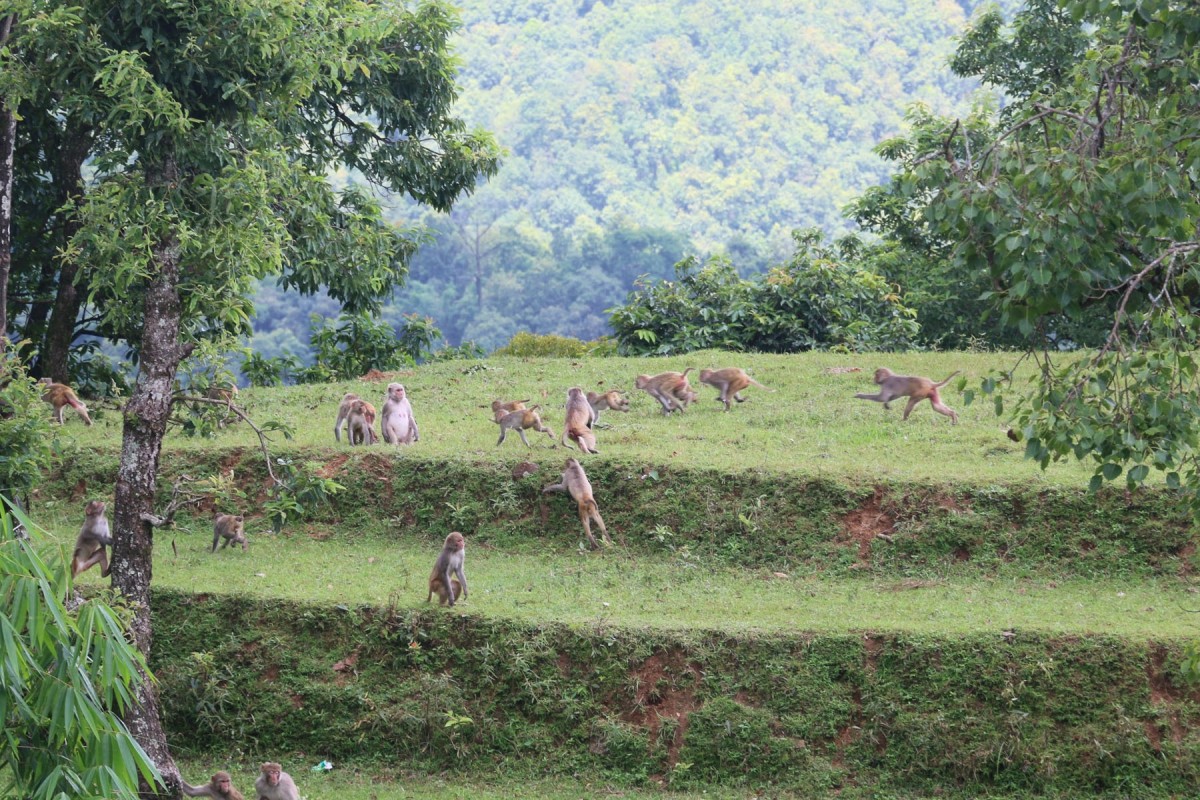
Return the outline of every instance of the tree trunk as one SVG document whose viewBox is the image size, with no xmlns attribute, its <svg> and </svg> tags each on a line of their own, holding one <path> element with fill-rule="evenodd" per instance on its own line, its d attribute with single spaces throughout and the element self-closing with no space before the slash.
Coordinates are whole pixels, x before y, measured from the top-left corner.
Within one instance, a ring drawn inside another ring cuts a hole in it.
<svg viewBox="0 0 1200 800">
<path fill-rule="evenodd" d="M 0 354 L 4 353 L 7 346 L 8 318 L 8 287 L 11 263 L 12 199 L 16 126 L 15 109 L 9 107 L 6 99 L 0 96 Z M 6 44 L 17 22 L 16 14 L 10 14 L 0 19 L 0 47 Z"/>
<path fill-rule="evenodd" d="M 153 513 L 160 453 L 171 405 L 173 382 L 180 363 L 191 349 L 180 344 L 182 308 L 179 292 L 179 242 L 172 236 L 154 246 L 154 274 L 149 283 L 144 302 L 144 321 L 138 379 L 124 411 L 123 442 L 114 500 L 113 586 L 133 604 L 135 615 L 131 632 L 136 645 L 148 659 L 151 650 L 150 589 L 152 574 L 152 527 L 141 515 Z M 156 689 L 148 678 L 143 680 L 138 692 L 138 703 L 127 713 L 125 721 L 132 734 L 156 764 L 172 790 L 178 787 L 179 773 L 169 750 L 161 723 Z M 150 185 L 169 184 L 177 179 L 178 167 L 170 158 L 163 164 L 147 168 Z M 143 787 L 143 796 L 156 796 L 151 787 Z"/>
<path fill-rule="evenodd" d="M 63 261 L 59 275 L 57 293 L 38 364 L 41 375 L 51 377 L 55 382 L 65 383 L 69 382 L 68 367 L 69 350 L 75 336 L 75 327 L 82 299 L 76 285 L 79 264 L 74 261 Z M 91 149 L 93 137 L 90 131 L 79 130 L 69 122 L 64 133 L 57 163 L 55 181 L 60 191 L 60 205 L 73 200 L 78 205 L 84 197 L 82 166 Z M 80 226 L 77 210 L 62 215 L 62 246 L 66 246 Z"/>
</svg>

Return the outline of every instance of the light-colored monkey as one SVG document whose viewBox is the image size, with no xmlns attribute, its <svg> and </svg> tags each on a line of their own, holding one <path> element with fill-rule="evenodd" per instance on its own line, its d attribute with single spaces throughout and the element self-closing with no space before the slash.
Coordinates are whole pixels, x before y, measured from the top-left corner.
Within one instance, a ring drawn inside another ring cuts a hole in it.
<svg viewBox="0 0 1200 800">
<path fill-rule="evenodd" d="M 106 505 L 102 500 L 92 500 L 85 508 L 85 520 L 78 535 L 72 559 L 72 576 L 75 577 L 96 564 L 100 564 L 102 577 L 108 577 L 110 568 L 105 548 L 113 545 L 108 523 L 105 515 Z"/>
<path fill-rule="evenodd" d="M 354 393 L 346 393 L 340 402 L 334 428 L 335 440 L 340 443 L 340 435 L 343 424 L 347 420 L 354 402 L 360 399 L 358 395 Z"/>
<path fill-rule="evenodd" d="M 695 399 L 695 394 L 691 389 L 686 377 L 692 368 L 688 367 L 683 373 L 670 371 L 651 376 L 645 375 L 638 375 L 635 379 L 635 388 L 643 390 L 659 401 L 663 408 L 664 415 L 668 415 L 675 410 L 683 411 L 686 404 Z"/>
<path fill-rule="evenodd" d="M 502 415 L 498 413 L 495 421 L 500 427 L 500 435 L 497 443 L 498 447 L 505 439 L 507 431 L 516 430 L 525 446 L 530 447 L 524 431 L 530 429 L 546 433 L 553 443 L 555 438 L 549 426 L 544 425 L 537 411 L 538 404 L 528 409 L 522 408 Z"/>
<path fill-rule="evenodd" d="M 221 545 L 222 549 L 233 544 L 241 544 L 243 551 L 248 550 L 248 544 L 244 529 L 244 517 L 240 515 L 234 515 L 219 513 L 214 516 L 214 533 L 211 552 L 215 552 L 221 539 L 225 540 Z"/>
<path fill-rule="evenodd" d="M 407 397 L 405 387 L 398 383 L 390 383 L 387 388 L 387 397 L 382 410 L 382 433 L 384 441 L 390 444 L 409 444 L 419 440 L 419 433 L 410 401 Z"/>
<path fill-rule="evenodd" d="M 221 383 L 211 386 L 207 391 L 205 396 L 209 399 L 214 400 L 220 400 L 230 405 L 237 397 L 239 393 L 239 389 L 236 383 L 228 382 L 230 383 Z"/>
<path fill-rule="evenodd" d="M 717 401 L 724 403 L 725 411 L 729 411 L 731 407 L 730 398 L 740 403 L 745 401 L 738 393 L 752 384 L 763 389 L 767 388 L 749 376 L 744 370 L 734 367 L 730 367 L 716 370 L 702 369 L 699 374 L 699 381 L 712 386 L 720 392 Z"/>
<path fill-rule="evenodd" d="M 895 398 L 907 396 L 909 399 L 902 417 L 905 421 L 917 403 L 928 398 L 934 410 L 951 418 L 953 424 L 957 423 L 958 415 L 941 401 L 938 389 L 961 371 L 957 369 L 941 382 L 935 383 L 926 377 L 896 375 L 886 368 L 878 368 L 874 374 L 874 380 L 880 387 L 880 391 L 876 394 L 857 393 L 856 398 L 882 402 L 885 409 L 890 408 L 888 403 Z"/>
<path fill-rule="evenodd" d="M 612 544 L 594 498 L 592 487 L 580 463 L 574 458 L 567 458 L 560 483 L 544 485 L 543 493 L 566 491 L 577 504 L 579 516 L 588 539 L 593 548 L 600 547 L 591 530 L 591 520 L 594 519 L 599 526 L 606 546 Z"/>
<path fill-rule="evenodd" d="M 45 387 L 42 396 L 43 400 L 52 405 L 54 418 L 60 424 L 64 424 L 64 409 L 68 406 L 72 407 L 89 427 L 93 424 L 88 413 L 88 409 L 78 398 L 75 392 L 67 384 L 56 383 L 49 379 L 44 379 L 40 381 Z"/>
<path fill-rule="evenodd" d="M 429 578 L 429 592 L 427 596 L 427 603 L 436 593 L 441 600 L 441 604 L 455 605 L 456 597 L 467 597 L 468 593 L 464 569 L 465 561 L 465 538 L 460 532 L 454 531 L 447 536 Z M 461 590 L 460 596 L 457 590 Z"/>
<path fill-rule="evenodd" d="M 376 417 L 376 411 L 373 405 L 363 399 L 357 399 L 351 403 L 349 413 L 347 417 L 347 432 L 350 445 L 374 445 L 378 440 L 373 428 Z"/>
<path fill-rule="evenodd" d="M 598 424 L 600 417 L 600 411 L 609 410 L 628 413 L 629 409 L 629 401 L 617 390 L 611 390 L 607 392 L 601 393 L 590 391 L 586 394 L 587 400 L 594 412 L 594 421 Z"/>
<path fill-rule="evenodd" d="M 208 783 L 198 787 L 192 786 L 181 780 L 181 789 L 184 795 L 191 797 L 208 797 L 214 800 L 244 800 L 243 795 L 231 784 L 231 776 L 226 771 L 217 771 Z"/>
<path fill-rule="evenodd" d="M 282 770 L 280 764 L 273 762 L 266 762 L 261 765 L 261 772 L 255 783 L 255 787 L 259 800 L 301 800 L 295 784 L 290 775 Z"/>
<path fill-rule="evenodd" d="M 575 442 L 581 451 L 589 453 L 598 453 L 595 436 L 592 429 L 595 417 L 595 411 L 587 401 L 582 389 L 573 387 L 568 390 L 565 425 L 561 440 L 564 447 L 570 447 L 567 443 L 568 438 Z"/>
</svg>

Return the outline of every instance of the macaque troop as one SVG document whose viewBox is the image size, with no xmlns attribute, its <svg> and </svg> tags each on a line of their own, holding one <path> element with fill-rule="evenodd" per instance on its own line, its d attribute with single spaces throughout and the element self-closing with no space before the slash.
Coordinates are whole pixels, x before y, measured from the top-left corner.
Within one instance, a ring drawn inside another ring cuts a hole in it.
<svg viewBox="0 0 1200 800">
<path fill-rule="evenodd" d="M 528 450 L 531 446 L 526 431 L 545 434 L 548 441 L 537 439 L 541 448 L 570 450 L 557 481 L 543 484 L 537 495 L 545 520 L 548 509 L 557 509 L 563 520 L 569 519 L 567 508 L 573 506 L 588 544 L 594 549 L 613 545 L 595 491 L 583 464 L 599 454 L 596 428 L 605 428 L 604 436 L 616 436 L 613 424 L 597 425 L 601 412 L 630 414 L 633 389 L 648 394 L 664 417 L 683 416 L 687 407 L 699 399 L 698 389 L 712 387 L 724 414 L 750 399 L 741 395 L 749 386 L 772 392 L 739 367 L 700 368 L 696 388 L 688 380 L 694 368 L 633 376 L 632 389 L 588 391 L 579 386 L 541 388 L 541 403 L 532 403 L 532 397 L 520 400 L 495 399 L 479 408 L 490 410 L 492 424 L 500 428 L 495 447 L 502 446 L 508 434 L 514 431 Z M 347 446 L 416 445 L 421 441 L 412 397 L 404 384 L 392 383 L 372 398 L 345 392 L 337 404 L 333 433 L 339 446 L 345 429 Z M 886 410 L 893 399 L 908 398 L 902 419 L 906 421 L 917 404 L 928 399 L 933 410 L 957 424 L 958 414 L 943 403 L 938 390 L 958 374 L 957 370 L 938 383 L 921 376 L 901 376 L 882 366 L 873 373 L 878 392 L 855 394 L 855 398 L 880 402 Z M 428 577 L 426 602 L 452 608 L 469 598 L 469 589 L 465 571 L 466 538 L 462 532 L 450 531 L 441 544 Z M 103 500 L 88 501 L 71 560 L 73 577 L 99 564 L 101 577 L 109 574 L 108 550 L 113 544 Z M 262 763 L 250 797 L 269 800 L 299 800 L 296 784 L 277 762 Z M 212 553 L 239 545 L 247 551 L 246 516 L 238 512 L 215 513 L 212 518 Z M 46 381 L 43 399 L 52 406 L 54 419 L 62 425 L 64 411 L 69 405 L 88 426 L 92 424 L 87 408 L 67 385 Z M 185 796 L 232 800 L 243 800 L 228 772 L 220 771 L 199 787 L 182 782 L 181 791 Z M 231 403 L 238 389 L 233 384 L 215 396 Z M 415 403 L 436 395 L 415 386 Z M 545 420 L 554 421 L 560 407 L 561 437 Z M 556 492 L 567 496 L 563 499 L 543 498 Z M 602 500 L 606 487 L 598 481 Z"/>
</svg>

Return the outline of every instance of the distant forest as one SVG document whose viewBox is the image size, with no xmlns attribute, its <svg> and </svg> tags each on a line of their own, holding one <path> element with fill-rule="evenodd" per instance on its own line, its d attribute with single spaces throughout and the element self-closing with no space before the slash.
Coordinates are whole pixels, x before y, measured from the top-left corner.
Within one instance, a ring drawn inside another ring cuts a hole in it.
<svg viewBox="0 0 1200 800">
<path fill-rule="evenodd" d="M 814 226 L 834 235 L 850 228 L 841 210 L 848 201 L 887 178 L 889 169 L 871 148 L 903 130 L 905 108 L 920 102 L 939 115 L 964 113 L 975 84 L 952 76 L 946 62 L 977 3 L 942 0 L 848 0 L 844 3 L 720 0 L 465 0 L 455 49 L 461 59 L 459 112 L 469 123 L 492 131 L 508 151 L 498 176 L 448 215 L 421 215 L 403 198 L 388 198 L 396 225 L 427 228 L 431 236 L 412 261 L 409 279 L 384 310 L 383 318 L 400 328 L 406 313 L 431 317 L 451 346 L 470 340 L 491 351 L 522 330 L 591 339 L 611 333 L 606 309 L 622 304 L 638 276 L 671 277 L 674 264 L 687 255 L 725 254 L 744 276 L 786 260 L 792 251 L 791 230 Z M 338 304 L 262 286 L 258 295 L 253 348 L 267 358 L 286 351 L 306 357 L 310 313 L 336 317 Z"/>
</svg>

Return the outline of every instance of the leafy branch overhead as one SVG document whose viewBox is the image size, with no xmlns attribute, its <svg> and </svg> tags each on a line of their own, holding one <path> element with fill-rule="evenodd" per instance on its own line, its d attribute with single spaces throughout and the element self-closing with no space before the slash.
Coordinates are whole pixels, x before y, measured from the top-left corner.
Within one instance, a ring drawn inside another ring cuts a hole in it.
<svg viewBox="0 0 1200 800">
<path fill-rule="evenodd" d="M 1048 2 L 1030 4 L 1007 31 L 986 16 L 964 40 L 955 68 L 981 76 L 1014 99 L 1001 114 L 986 109 L 962 122 L 916 114 L 912 134 L 880 148 L 899 168 L 890 185 L 866 196 L 851 212 L 877 230 L 946 251 L 959 268 L 986 280 L 983 299 L 996 307 L 1001 323 L 1013 326 L 1036 347 L 1037 378 L 1011 402 L 1010 412 L 1027 444 L 1027 454 L 1042 464 L 1069 456 L 1095 462 L 1093 488 L 1123 476 L 1132 488 L 1160 471 L 1168 485 L 1186 488 L 1200 514 L 1200 469 L 1195 458 L 1200 410 L 1195 354 L 1200 328 L 1194 299 L 1200 289 L 1200 104 L 1200 33 L 1186 4 L 1141 4 L 1133 11 L 1114 1 L 1067 2 L 1065 15 Z M 1073 352 L 1077 343 L 1096 341 L 1095 351 Z M 1010 60 L 1017 52 L 1029 55 L 1025 65 Z M 982 387 L 986 394 L 1006 386 L 989 382 Z"/>
</svg>

